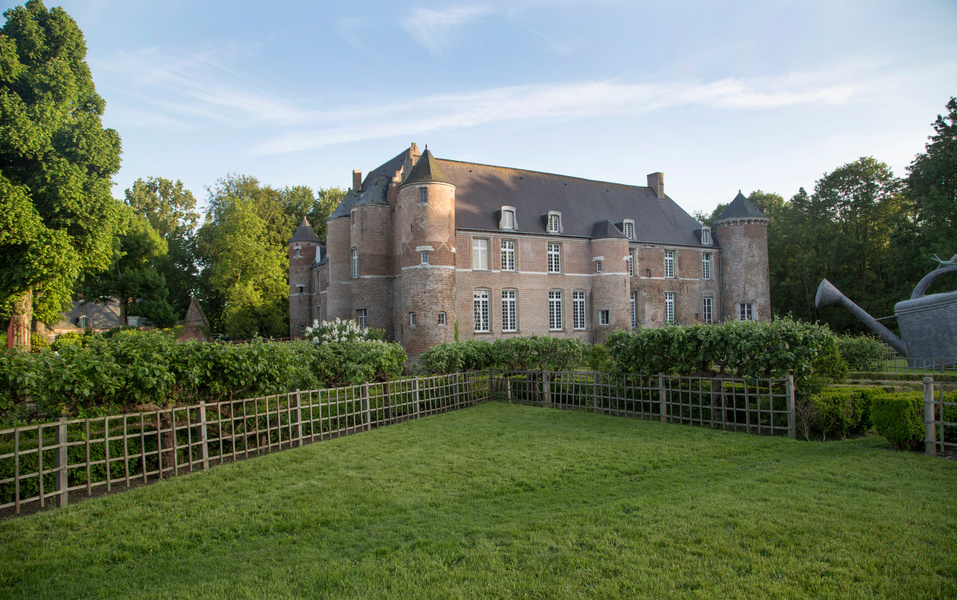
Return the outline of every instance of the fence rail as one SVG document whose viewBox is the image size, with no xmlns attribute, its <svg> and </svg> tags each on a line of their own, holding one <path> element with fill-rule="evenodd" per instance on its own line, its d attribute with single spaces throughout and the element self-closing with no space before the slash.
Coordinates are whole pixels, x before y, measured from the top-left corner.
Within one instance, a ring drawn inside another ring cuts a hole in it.
<svg viewBox="0 0 957 600">
<path fill-rule="evenodd" d="M 952 454 L 957 455 L 957 383 L 943 382 L 935 382 L 930 376 L 923 379 L 924 393 L 925 453 L 932 456 L 940 454 Z"/>
<path fill-rule="evenodd" d="M 0 431 L 0 511 L 9 514 L 42 508 L 48 505 L 66 506 L 71 496 L 80 497 L 149 482 L 215 465 L 469 406 L 488 399 L 490 373 L 475 372 L 292 393 L 87 419 L 70 419 Z"/>
<path fill-rule="evenodd" d="M 878 372 L 893 373 L 913 373 L 922 374 L 945 373 L 957 373 L 957 357 L 916 357 L 906 358 L 891 346 L 886 346 L 885 358 Z"/>
<path fill-rule="evenodd" d="M 793 440 L 796 436 L 793 378 L 752 380 L 665 376 L 631 377 L 613 376 L 605 373 L 557 372 L 538 372 L 511 372 L 493 378 L 492 399 L 539 405 L 568 410 L 589 410 L 597 413 L 771 435 L 788 435 Z"/>
</svg>

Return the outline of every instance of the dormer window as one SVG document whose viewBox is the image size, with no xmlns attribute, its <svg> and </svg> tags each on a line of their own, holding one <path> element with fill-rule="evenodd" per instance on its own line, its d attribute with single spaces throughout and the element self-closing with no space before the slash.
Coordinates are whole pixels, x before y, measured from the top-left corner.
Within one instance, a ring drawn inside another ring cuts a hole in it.
<svg viewBox="0 0 957 600">
<path fill-rule="evenodd" d="M 562 233 L 561 213 L 557 211 L 550 211 L 547 215 L 546 230 L 549 233 Z"/>
<path fill-rule="evenodd" d="M 515 208 L 508 206 L 501 206 L 501 214 L 499 228 L 503 230 L 514 230 L 517 228 L 516 221 Z"/>
<path fill-rule="evenodd" d="M 710 227 L 704 226 L 701 231 L 701 245 L 712 245 L 712 240 Z"/>
<path fill-rule="evenodd" d="M 623 232 L 626 237 L 630 240 L 635 240 L 635 231 L 634 220 L 627 219 L 623 221 Z"/>
</svg>

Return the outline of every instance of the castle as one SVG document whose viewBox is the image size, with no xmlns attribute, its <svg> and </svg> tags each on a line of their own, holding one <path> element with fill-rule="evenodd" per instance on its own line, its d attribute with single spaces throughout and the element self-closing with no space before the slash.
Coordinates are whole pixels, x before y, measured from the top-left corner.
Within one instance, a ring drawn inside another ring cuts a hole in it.
<svg viewBox="0 0 957 600">
<path fill-rule="evenodd" d="M 402 343 L 412 358 L 437 344 L 457 340 L 539 335 L 577 338 L 590 343 L 603 342 L 612 330 L 675 324 L 712 323 L 729 320 L 763 320 L 770 317 L 767 238 L 768 219 L 740 193 L 711 228 L 700 224 L 665 194 L 663 173 L 648 174 L 646 187 L 587 180 L 573 177 L 437 158 L 413 145 L 363 178 L 361 171 L 354 171 L 352 188 L 327 220 L 327 238 L 324 245 L 305 218 L 289 242 L 290 335 L 299 337 L 314 320 L 355 319 L 363 326 L 384 328 L 388 339 Z"/>
</svg>

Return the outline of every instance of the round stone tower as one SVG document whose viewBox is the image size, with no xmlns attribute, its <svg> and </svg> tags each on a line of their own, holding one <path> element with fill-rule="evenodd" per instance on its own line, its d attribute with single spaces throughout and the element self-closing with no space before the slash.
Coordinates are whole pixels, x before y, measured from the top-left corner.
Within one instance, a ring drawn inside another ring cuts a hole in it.
<svg viewBox="0 0 957 600">
<path fill-rule="evenodd" d="M 290 323 L 290 337 L 299 337 L 303 335 L 304 328 L 313 324 L 314 319 L 319 318 L 315 313 L 316 300 L 319 294 L 313 276 L 313 264 L 316 260 L 321 242 L 305 217 L 288 244 L 289 272 Z"/>
<path fill-rule="evenodd" d="M 400 283 L 398 296 L 395 302 L 395 338 L 403 343 L 410 357 L 415 357 L 434 345 L 454 340 L 455 306 L 455 187 L 446 179 L 433 155 L 427 148 L 399 187 L 393 222 L 395 240 L 398 251 L 396 257 Z"/>
<path fill-rule="evenodd" d="M 767 229 L 769 221 L 740 191 L 718 220 L 713 223 L 715 236 L 721 248 L 721 261 L 720 259 L 722 320 L 768 320 L 771 316 L 769 281 L 769 269 Z"/>
<path fill-rule="evenodd" d="M 367 326 L 385 329 L 390 336 L 394 328 L 393 318 L 392 287 L 393 263 L 393 240 L 392 209 L 388 200 L 390 178 L 378 174 L 371 182 L 367 181 L 350 212 L 350 261 L 355 251 L 355 276 L 352 280 L 351 289 L 352 303 L 351 312 L 365 310 Z"/>
</svg>

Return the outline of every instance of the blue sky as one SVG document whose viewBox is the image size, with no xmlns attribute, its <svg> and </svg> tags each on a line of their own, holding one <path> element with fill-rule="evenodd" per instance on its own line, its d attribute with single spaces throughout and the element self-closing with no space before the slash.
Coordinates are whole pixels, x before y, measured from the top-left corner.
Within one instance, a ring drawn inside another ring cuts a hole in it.
<svg viewBox="0 0 957 600">
<path fill-rule="evenodd" d="M 710 1 L 673 0 L 668 2 L 527 0 L 459 2 L 362 1 L 336 2 L 208 0 L 46 0 L 47 7 L 62 6 L 84 30 L 95 85 L 107 102 L 104 124 L 117 130 L 123 141 L 123 163 L 113 191 L 118 198 L 137 178 L 151 176 L 181 179 L 202 204 L 208 187 L 229 173 L 249 174 L 272 186 L 350 187 L 352 169 L 369 171 L 415 142 L 441 157 L 645 186 L 648 172 L 663 171 L 667 193 L 689 212 L 710 210 L 738 193 L 761 189 L 790 198 L 802 185 L 810 190 L 821 175 L 862 156 L 875 156 L 901 175 L 932 134 L 931 124 L 957 90 L 957 4 L 954 0 Z"/>
</svg>

